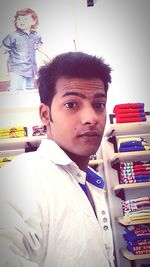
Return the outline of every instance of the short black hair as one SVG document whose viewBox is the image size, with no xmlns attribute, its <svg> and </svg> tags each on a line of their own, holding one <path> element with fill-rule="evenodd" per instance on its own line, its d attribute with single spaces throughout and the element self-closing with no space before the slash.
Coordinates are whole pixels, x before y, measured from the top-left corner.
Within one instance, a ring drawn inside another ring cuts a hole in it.
<svg viewBox="0 0 150 267">
<path fill-rule="evenodd" d="M 38 80 L 37 84 L 38 84 L 40 98 L 41 102 L 47 105 L 51 105 L 52 100 L 56 92 L 56 83 L 58 79 L 62 77 L 67 78 L 73 78 L 92 79 L 97 78 L 103 81 L 106 94 L 108 89 L 108 84 L 111 83 L 111 69 L 109 65 L 104 63 L 104 60 L 101 58 L 81 52 L 66 52 L 68 53 L 63 53 L 55 57 L 48 63 L 40 68 L 38 74 Z"/>
</svg>

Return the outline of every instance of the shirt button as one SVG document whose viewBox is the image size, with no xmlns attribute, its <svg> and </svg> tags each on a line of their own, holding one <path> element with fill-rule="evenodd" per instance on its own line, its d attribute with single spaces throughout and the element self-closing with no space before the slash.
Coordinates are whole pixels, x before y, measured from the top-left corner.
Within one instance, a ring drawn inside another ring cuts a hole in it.
<svg viewBox="0 0 150 267">
<path fill-rule="evenodd" d="M 103 209 L 101 212 L 104 216 L 105 212 Z"/>
<path fill-rule="evenodd" d="M 105 216 L 103 219 L 103 222 L 107 222 L 107 218 Z"/>
<path fill-rule="evenodd" d="M 97 179 L 99 180 L 96 180 L 96 183 L 99 184 L 101 183 L 101 180 Z"/>
<path fill-rule="evenodd" d="M 106 232 L 108 230 L 108 226 L 106 225 L 105 224 L 103 228 Z"/>
</svg>

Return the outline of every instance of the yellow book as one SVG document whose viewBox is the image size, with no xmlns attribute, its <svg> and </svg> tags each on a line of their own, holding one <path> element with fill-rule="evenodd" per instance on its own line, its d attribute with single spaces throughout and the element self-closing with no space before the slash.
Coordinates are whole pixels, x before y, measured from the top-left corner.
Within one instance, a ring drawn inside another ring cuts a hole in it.
<svg viewBox="0 0 150 267">
<path fill-rule="evenodd" d="M 27 131 L 25 130 L 21 131 L 17 131 L 13 130 L 12 131 L 8 133 L 0 134 L 0 138 L 12 138 L 23 137 L 27 136 Z"/>
<path fill-rule="evenodd" d="M 143 215 L 134 217 L 131 218 L 130 216 L 129 220 L 131 221 L 142 220 L 146 219 L 150 219 L 150 215 Z"/>
<path fill-rule="evenodd" d="M 0 163 L 3 163 L 11 161 L 14 157 L 15 156 L 7 156 L 5 157 L 0 157 Z"/>
<path fill-rule="evenodd" d="M 119 138 L 119 141 L 120 143 L 132 141 L 143 141 L 141 137 L 139 137 L 135 136 L 137 137 L 132 136 L 134 137 L 129 137 Z"/>
<path fill-rule="evenodd" d="M 22 126 L 14 126 L 14 127 L 0 128 L 0 134 L 8 133 L 14 131 L 24 131 L 26 127 Z"/>
</svg>

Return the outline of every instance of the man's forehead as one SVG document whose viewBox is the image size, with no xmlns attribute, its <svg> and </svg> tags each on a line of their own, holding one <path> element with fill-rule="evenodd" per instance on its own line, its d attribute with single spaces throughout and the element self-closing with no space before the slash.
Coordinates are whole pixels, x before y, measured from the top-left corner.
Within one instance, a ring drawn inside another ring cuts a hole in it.
<svg viewBox="0 0 150 267">
<path fill-rule="evenodd" d="M 74 88 L 79 89 L 85 86 L 86 87 L 90 86 L 94 88 L 101 88 L 101 90 L 104 86 L 104 84 L 102 80 L 100 79 L 93 78 L 89 79 L 83 78 L 70 78 L 62 77 L 58 79 L 56 83 L 56 88 L 61 87 L 59 86 L 66 88 L 66 89 L 68 88 L 69 89 L 70 87 Z"/>
<path fill-rule="evenodd" d="M 71 95 L 78 96 L 82 97 L 83 98 L 88 94 L 90 93 L 93 96 L 97 98 L 100 97 L 106 97 L 106 93 L 105 91 L 103 82 L 99 79 L 90 79 L 72 78 L 62 78 L 58 80 L 56 84 L 56 92 L 61 94 L 63 97 Z"/>
</svg>

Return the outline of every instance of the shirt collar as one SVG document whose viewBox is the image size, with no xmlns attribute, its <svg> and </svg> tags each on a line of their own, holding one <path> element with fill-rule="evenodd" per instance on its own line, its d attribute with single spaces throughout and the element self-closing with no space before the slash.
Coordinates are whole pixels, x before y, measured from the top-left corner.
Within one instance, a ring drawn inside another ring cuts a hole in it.
<svg viewBox="0 0 150 267">
<path fill-rule="evenodd" d="M 21 35 L 26 35 L 35 34 L 35 31 L 30 31 L 30 33 L 29 34 L 20 29 L 17 28 L 16 31 L 18 33 Z"/>
<path fill-rule="evenodd" d="M 48 139 L 43 139 L 38 149 L 39 152 L 43 154 L 52 162 L 57 165 L 63 166 L 63 167 L 65 170 L 73 175 L 79 183 L 81 183 L 85 184 L 86 178 L 86 172 L 83 171 L 79 169 L 78 165 L 70 159 L 68 155 L 52 140 Z"/>
<path fill-rule="evenodd" d="M 76 163 L 72 161 L 69 157 L 53 140 L 47 139 L 43 139 L 38 149 L 39 152 L 47 156 L 54 164 L 63 166 L 63 168 L 70 172 L 76 179 L 79 183 L 84 184 L 85 184 L 86 180 L 90 183 L 99 188 L 103 188 L 104 186 L 104 182 L 103 180 L 92 168 L 88 167 L 85 172 L 79 169 L 79 168 Z"/>
<path fill-rule="evenodd" d="M 91 168 L 89 166 L 86 170 L 86 181 L 87 181 L 95 186 L 99 188 L 104 188 L 104 181 L 102 177 L 96 172 Z"/>
<path fill-rule="evenodd" d="M 58 165 L 69 165 L 72 161 L 64 151 L 52 140 L 48 139 L 43 139 L 41 142 L 40 147 L 39 145 L 38 151 L 45 153 L 43 154 L 45 155 L 54 163 Z"/>
</svg>

